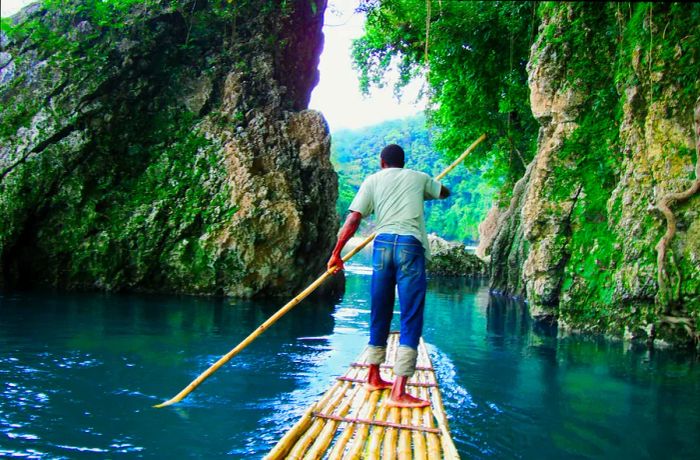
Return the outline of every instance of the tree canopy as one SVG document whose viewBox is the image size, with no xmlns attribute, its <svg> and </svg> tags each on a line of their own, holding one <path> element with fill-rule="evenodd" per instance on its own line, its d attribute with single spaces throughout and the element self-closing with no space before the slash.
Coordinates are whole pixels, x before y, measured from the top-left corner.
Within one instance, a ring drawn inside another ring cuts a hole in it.
<svg viewBox="0 0 700 460">
<path fill-rule="evenodd" d="M 359 9 L 367 14 L 365 34 L 354 42 L 353 53 L 355 65 L 360 75 L 362 89 L 367 92 L 371 87 L 384 85 L 387 71 L 394 66 L 398 67 L 400 78 L 395 89 L 398 93 L 414 76 L 425 75 L 430 103 L 429 119 L 437 128 L 435 146 L 448 157 L 456 157 L 464 148 L 485 131 L 489 135 L 488 148 L 481 148 L 467 163 L 479 167 L 489 166 L 483 177 L 500 190 L 502 199 L 508 198 L 513 185 L 522 175 L 526 165 L 534 156 L 538 126 L 530 111 L 526 68 L 530 50 L 539 21 L 533 2 L 517 2 L 401 0 L 362 0 Z"/>
</svg>

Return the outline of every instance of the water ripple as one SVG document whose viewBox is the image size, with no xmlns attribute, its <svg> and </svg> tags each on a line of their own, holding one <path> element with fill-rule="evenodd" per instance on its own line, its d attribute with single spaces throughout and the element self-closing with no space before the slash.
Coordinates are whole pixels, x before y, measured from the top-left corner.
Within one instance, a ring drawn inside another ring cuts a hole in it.
<svg viewBox="0 0 700 460">
<path fill-rule="evenodd" d="M 47 454 L 37 450 L 33 449 L 27 449 L 23 451 L 13 450 L 6 450 L 0 447 L 0 457 L 18 458 L 35 459 L 40 459 L 49 457 Z M 60 459 L 65 457 L 51 457 L 55 459 Z"/>
<path fill-rule="evenodd" d="M 64 445 L 58 444 L 56 447 L 68 450 L 81 452 L 104 453 L 110 452 L 109 450 L 95 447 L 88 447 L 76 446 Z"/>
<path fill-rule="evenodd" d="M 8 438 L 13 439 L 34 440 L 38 440 L 39 438 L 38 436 L 33 434 L 27 433 L 21 433 L 7 432 L 6 435 Z"/>
</svg>

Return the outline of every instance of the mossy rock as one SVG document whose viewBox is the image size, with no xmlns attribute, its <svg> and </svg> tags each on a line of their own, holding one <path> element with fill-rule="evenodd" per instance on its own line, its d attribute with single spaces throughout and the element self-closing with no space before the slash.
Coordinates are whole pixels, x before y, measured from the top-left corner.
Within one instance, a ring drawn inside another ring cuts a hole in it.
<svg viewBox="0 0 700 460">
<path fill-rule="evenodd" d="M 487 267 L 485 263 L 475 255 L 468 252 L 465 247 L 460 245 L 445 249 L 433 255 L 427 266 L 427 272 L 432 275 L 449 276 L 484 276 L 487 272 Z"/>
</svg>

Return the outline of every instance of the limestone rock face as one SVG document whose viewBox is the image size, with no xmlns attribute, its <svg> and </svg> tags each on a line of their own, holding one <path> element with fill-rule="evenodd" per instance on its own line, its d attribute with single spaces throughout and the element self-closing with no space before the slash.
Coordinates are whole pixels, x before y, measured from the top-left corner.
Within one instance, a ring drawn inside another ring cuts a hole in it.
<svg viewBox="0 0 700 460">
<path fill-rule="evenodd" d="M 666 230 L 666 222 L 657 207 L 662 196 L 686 190 L 696 179 L 692 114 L 693 106 L 682 97 L 687 88 L 680 87 L 674 61 L 660 61 L 661 50 L 653 50 L 657 72 L 650 73 L 641 49 L 633 52 L 631 61 L 597 63 L 592 55 L 588 72 L 607 75 L 621 107 L 620 113 L 593 113 L 591 87 L 576 80 L 576 72 L 583 71 L 570 61 L 577 42 L 562 39 L 571 28 L 586 24 L 585 8 L 563 4 L 548 10 L 533 48 L 528 69 L 532 111 L 541 125 L 536 156 L 514 189 L 510 206 L 494 213 L 496 236 L 479 250 L 490 255 L 491 289 L 528 299 L 532 315 L 557 318 L 562 327 L 596 331 L 622 336 L 685 342 L 698 336 L 696 326 L 700 317 L 700 238 L 700 197 L 696 194 L 673 208 L 679 229 L 671 243 L 666 275 L 674 288 L 665 301 L 660 301 L 656 246 Z M 609 147 L 614 181 L 607 194 L 607 209 L 591 211 L 594 196 L 588 196 L 585 184 L 597 180 L 594 176 L 561 183 L 560 172 L 580 168 L 588 152 L 572 150 L 572 140 L 582 122 L 598 115 L 610 120 L 615 136 Z M 615 87 L 612 72 L 627 76 Z M 670 16 L 655 19 L 664 25 L 676 19 Z M 678 59 L 684 58 L 680 44 L 676 53 Z M 584 29 L 580 34 L 591 33 L 591 29 Z"/>
<path fill-rule="evenodd" d="M 479 244 L 476 249 L 475 255 L 486 262 L 490 261 L 490 252 L 494 239 L 498 232 L 498 225 L 502 212 L 497 205 L 491 206 L 491 208 L 485 218 L 479 225 L 478 229 L 479 235 Z"/>
<path fill-rule="evenodd" d="M 318 80 L 317 64 L 323 41 L 321 30 L 326 0 L 298 0 L 279 5 L 275 2 L 242 2 L 235 7 L 205 2 L 152 2 L 109 13 L 87 11 L 70 2 L 59 11 L 33 6 L 13 18 L 14 27 L 2 36 L 4 53 L 0 57 L 0 101 L 3 106 L 0 149 L 0 275 L 6 285 L 48 285 L 71 289 L 143 290 L 244 296 L 289 293 L 321 273 L 337 232 L 337 177 L 330 163 L 330 137 L 323 115 L 306 109 L 311 91 Z"/>
</svg>

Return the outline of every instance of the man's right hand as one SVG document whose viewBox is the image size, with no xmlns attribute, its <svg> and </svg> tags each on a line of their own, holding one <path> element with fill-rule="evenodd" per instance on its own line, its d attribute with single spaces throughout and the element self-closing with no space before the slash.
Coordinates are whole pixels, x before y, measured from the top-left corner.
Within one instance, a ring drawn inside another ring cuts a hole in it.
<svg viewBox="0 0 700 460">
<path fill-rule="evenodd" d="M 362 219 L 362 213 L 355 211 L 351 211 L 340 231 L 337 243 L 327 264 L 328 271 L 329 270 L 333 269 L 333 274 L 344 269 L 344 265 L 340 255 L 343 248 L 347 242 L 355 233 Z"/>
<path fill-rule="evenodd" d="M 329 260 L 327 264 L 328 271 L 329 270 L 333 269 L 333 272 L 336 273 L 339 271 L 344 270 L 344 264 L 342 258 L 337 254 L 333 254 Z"/>
</svg>

